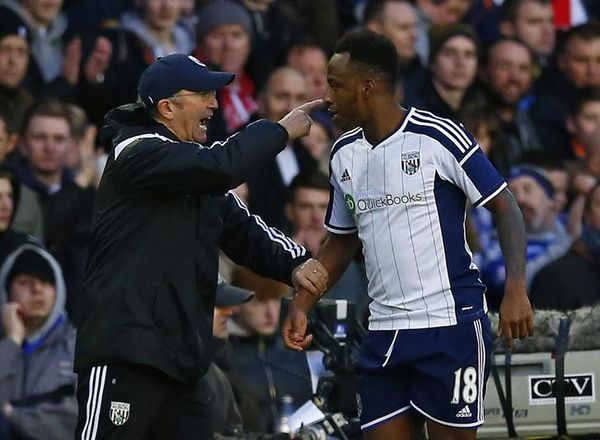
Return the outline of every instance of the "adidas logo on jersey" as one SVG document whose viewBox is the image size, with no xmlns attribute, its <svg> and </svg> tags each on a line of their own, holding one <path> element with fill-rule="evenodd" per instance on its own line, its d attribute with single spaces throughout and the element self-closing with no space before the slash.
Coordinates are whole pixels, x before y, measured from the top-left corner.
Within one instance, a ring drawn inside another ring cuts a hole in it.
<svg viewBox="0 0 600 440">
<path fill-rule="evenodd" d="M 465 418 L 472 417 L 472 414 L 467 404 L 466 406 L 461 409 L 456 415 L 456 417 Z"/>
<path fill-rule="evenodd" d="M 345 182 L 351 180 L 350 174 L 349 173 L 347 169 L 344 169 L 344 173 L 343 171 L 340 181 L 343 182 Z"/>
</svg>

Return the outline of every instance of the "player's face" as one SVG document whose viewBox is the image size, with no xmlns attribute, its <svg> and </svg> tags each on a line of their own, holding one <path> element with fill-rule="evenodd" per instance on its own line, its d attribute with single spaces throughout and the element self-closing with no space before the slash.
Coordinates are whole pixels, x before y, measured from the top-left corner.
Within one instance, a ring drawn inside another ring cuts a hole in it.
<svg viewBox="0 0 600 440">
<path fill-rule="evenodd" d="M 8 178 L 0 178 L 0 232 L 7 231 L 13 211 L 13 190 L 11 182 Z"/>
<path fill-rule="evenodd" d="M 72 141 L 69 124 L 63 117 L 43 116 L 39 115 L 32 118 L 28 124 L 24 138 L 25 142 L 25 152 L 34 170 L 41 174 L 52 174 L 61 170 L 66 165 L 67 155 Z"/>
<path fill-rule="evenodd" d="M 173 106 L 174 117 L 173 124 L 178 137 L 182 141 L 187 141 L 201 143 L 207 142 L 207 125 L 214 112 L 218 107 L 215 91 L 205 92 L 195 92 L 183 90 L 174 95 Z"/>
<path fill-rule="evenodd" d="M 580 38 L 574 37 L 568 43 L 565 52 L 559 59 L 559 66 L 564 73 L 577 88 L 590 87 L 596 87 L 600 86 L 600 38 L 598 38 L 587 41 Z"/>
<path fill-rule="evenodd" d="M 341 129 L 345 131 L 361 125 L 360 120 L 360 107 L 358 97 L 358 90 L 360 86 L 359 77 L 359 72 L 350 62 L 348 53 L 334 54 L 331 58 L 328 64 L 328 73 L 327 77 L 328 87 L 325 97 L 325 101 L 328 110 L 332 115 L 333 122 Z"/>
<path fill-rule="evenodd" d="M 494 93 L 506 104 L 515 105 L 529 90 L 532 80 L 532 61 L 529 53 L 527 49 L 521 45 L 511 41 L 507 41 L 498 44 L 492 48 L 489 58 L 489 65 L 486 70 L 486 74 L 489 86 Z"/>
<path fill-rule="evenodd" d="M 515 37 L 526 44 L 537 54 L 550 55 L 554 49 L 555 43 L 554 15 L 551 3 L 543 4 L 537 1 L 529 1 L 524 3 L 519 7 L 517 17 L 514 25 Z"/>
<path fill-rule="evenodd" d="M 26 40 L 19 36 L 15 35 L 10 35 L 0 39 L 0 84 L 10 89 L 13 89 L 19 86 L 26 74 L 29 62 L 29 46 Z"/>
</svg>

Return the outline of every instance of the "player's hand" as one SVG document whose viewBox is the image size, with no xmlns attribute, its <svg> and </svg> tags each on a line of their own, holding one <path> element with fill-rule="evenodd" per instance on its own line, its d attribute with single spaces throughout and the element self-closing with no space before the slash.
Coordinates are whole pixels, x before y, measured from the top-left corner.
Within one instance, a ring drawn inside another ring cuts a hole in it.
<svg viewBox="0 0 600 440">
<path fill-rule="evenodd" d="M 317 99 L 304 104 L 294 109 L 282 118 L 278 123 L 281 125 L 287 130 L 290 140 L 305 136 L 309 133 L 313 122 L 309 115 L 314 110 L 324 105 L 324 101 L 321 99 Z"/>
<path fill-rule="evenodd" d="M 326 290 L 329 277 L 327 269 L 317 260 L 313 258 L 311 258 L 295 268 L 292 274 L 292 279 L 295 290 L 302 288 L 306 290 L 313 296 L 322 296 Z"/>
<path fill-rule="evenodd" d="M 26 334 L 25 326 L 22 318 L 19 313 L 20 305 L 15 302 L 9 302 L 2 306 L 1 317 L 5 335 L 19 346 L 22 344 Z"/>
<path fill-rule="evenodd" d="M 504 343 L 507 348 L 512 348 L 512 339 L 522 339 L 533 334 L 533 313 L 525 288 L 524 283 L 520 281 L 514 281 L 507 279 L 505 286 L 505 290 L 504 297 L 501 304 L 499 316 L 500 318 L 497 336 L 504 338 Z"/>
<path fill-rule="evenodd" d="M 295 305 L 293 301 L 290 305 L 285 319 L 282 326 L 282 336 L 285 346 L 289 349 L 296 351 L 302 351 L 309 346 L 312 341 L 313 337 L 311 334 L 306 335 L 307 325 L 307 315 Z"/>
</svg>

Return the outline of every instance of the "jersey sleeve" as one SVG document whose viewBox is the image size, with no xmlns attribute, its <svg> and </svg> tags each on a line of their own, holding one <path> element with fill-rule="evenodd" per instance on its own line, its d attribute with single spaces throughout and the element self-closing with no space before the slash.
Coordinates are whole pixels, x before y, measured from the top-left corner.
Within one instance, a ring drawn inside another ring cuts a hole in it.
<svg viewBox="0 0 600 440">
<path fill-rule="evenodd" d="M 439 168 L 443 178 L 453 183 L 463 190 L 472 204 L 476 207 L 483 206 L 501 192 L 507 185 L 506 181 L 493 166 L 473 137 L 461 125 L 456 124 L 456 129 L 469 141 L 458 145 L 449 141 L 444 142 L 442 146 Z"/>
<path fill-rule="evenodd" d="M 330 175 L 329 179 L 330 193 L 330 197 L 325 220 L 325 227 L 329 232 L 337 234 L 349 234 L 354 233 L 357 229 L 356 223 L 351 211 L 354 207 L 354 201 L 352 195 L 345 195 L 342 190 L 338 182 L 338 178 L 335 173 L 332 166 L 330 166 Z"/>
</svg>

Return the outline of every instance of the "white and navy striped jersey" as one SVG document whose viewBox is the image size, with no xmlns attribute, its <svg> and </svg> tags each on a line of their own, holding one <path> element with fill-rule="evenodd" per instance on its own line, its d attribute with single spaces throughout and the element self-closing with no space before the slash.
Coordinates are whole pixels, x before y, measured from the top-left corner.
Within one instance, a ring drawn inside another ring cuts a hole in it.
<svg viewBox="0 0 600 440">
<path fill-rule="evenodd" d="M 333 146 L 330 162 L 330 184 L 332 193 L 326 217 L 326 227 L 331 233 L 346 234 L 358 231 L 365 255 L 369 294 L 371 298 L 369 330 L 387 330 L 441 327 L 475 319 L 487 311 L 484 296 L 484 288 L 466 240 L 465 223 L 467 199 L 477 207 L 487 203 L 506 187 L 506 182 L 492 166 L 472 136 L 458 123 L 412 107 L 398 128 L 376 146 L 369 144 L 360 127 L 343 134 Z"/>
</svg>

